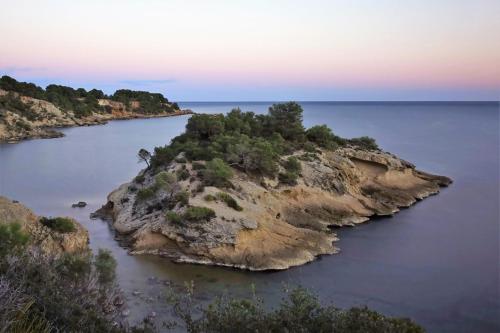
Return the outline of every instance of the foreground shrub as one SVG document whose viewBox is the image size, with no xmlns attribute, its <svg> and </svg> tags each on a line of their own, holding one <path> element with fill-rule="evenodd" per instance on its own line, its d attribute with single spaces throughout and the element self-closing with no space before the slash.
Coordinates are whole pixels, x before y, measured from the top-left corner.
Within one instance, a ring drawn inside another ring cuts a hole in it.
<svg viewBox="0 0 500 333">
<path fill-rule="evenodd" d="M 211 209 L 206 207 L 192 206 L 187 208 L 182 217 L 186 220 L 193 222 L 195 222 L 208 221 L 216 216 L 215 212 Z"/>
<path fill-rule="evenodd" d="M 168 221 L 175 224 L 179 224 L 182 222 L 182 218 L 180 215 L 173 211 L 167 211 L 165 216 L 167 220 Z"/>
<path fill-rule="evenodd" d="M 64 233 L 68 233 L 76 231 L 76 228 L 74 223 L 73 222 L 70 218 L 62 217 L 41 217 L 40 219 L 40 223 L 41 223 L 47 227 L 57 232 Z"/>
<path fill-rule="evenodd" d="M 12 253 L 21 249 L 26 245 L 29 240 L 29 235 L 23 231 L 20 224 L 18 223 L 2 224 L 0 221 L 0 259 L 8 253 Z"/>
<path fill-rule="evenodd" d="M 184 327 L 190 333 L 213 332 L 239 332 L 243 333 L 266 332 L 287 333 L 291 332 L 346 333 L 424 333 L 423 329 L 409 319 L 389 318 L 366 308 L 353 308 L 346 310 L 339 309 L 331 305 L 327 306 L 322 306 L 317 297 L 303 288 L 297 288 L 287 293 L 281 304 L 274 309 L 268 310 L 260 298 L 255 297 L 248 299 L 235 299 L 231 297 L 219 297 L 212 303 L 204 307 L 197 303 L 194 298 L 191 286 L 186 295 L 180 297 L 172 292 L 169 299 L 173 305 L 174 313 L 178 319 L 177 324 Z M 201 314 L 196 313 L 201 307 Z"/>
<path fill-rule="evenodd" d="M 242 211 L 243 209 L 232 196 L 227 193 L 223 192 L 218 192 L 216 196 L 216 198 L 226 203 L 227 206 L 234 209 L 238 211 Z M 206 196 L 205 199 L 206 201 Z"/>
<path fill-rule="evenodd" d="M 137 193 L 137 200 L 142 201 L 144 201 L 153 198 L 155 194 L 155 190 L 153 188 L 149 187 L 147 188 L 143 188 L 138 190 Z"/>
<path fill-rule="evenodd" d="M 284 163 L 284 167 L 287 171 L 298 174 L 302 171 L 302 167 L 300 162 L 295 156 L 291 156 L 287 158 L 287 159 Z"/>
<path fill-rule="evenodd" d="M 182 191 L 177 192 L 174 197 L 175 202 L 177 202 L 181 204 L 181 206 L 184 206 L 188 204 L 189 202 L 189 196 L 190 196 L 188 192 L 184 190 L 180 190 Z"/>
</svg>

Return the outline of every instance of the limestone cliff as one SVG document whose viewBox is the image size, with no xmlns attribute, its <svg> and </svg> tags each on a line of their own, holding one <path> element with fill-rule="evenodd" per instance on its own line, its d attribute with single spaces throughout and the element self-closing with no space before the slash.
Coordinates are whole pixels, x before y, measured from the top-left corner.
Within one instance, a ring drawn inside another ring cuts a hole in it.
<svg viewBox="0 0 500 333">
<path fill-rule="evenodd" d="M 42 251 L 48 254 L 55 255 L 65 252 L 74 253 L 88 250 L 88 246 L 89 238 L 88 233 L 77 221 L 72 220 L 75 227 L 74 232 L 64 233 L 59 233 L 45 226 L 39 222 L 40 218 L 34 214 L 31 210 L 21 204 L 4 197 L 0 196 L 0 223 L 19 223 L 22 227 L 30 236 L 30 243 L 39 246 Z"/>
<path fill-rule="evenodd" d="M 332 151 L 322 150 L 312 158 L 301 150 L 293 154 L 300 160 L 302 170 L 295 186 L 284 185 L 273 179 L 260 179 L 236 170 L 229 188 L 202 187 L 198 169 L 181 157 L 164 168 L 167 173 L 185 175 L 164 189 L 157 189 L 154 194 L 145 199 L 137 197 L 140 190 L 153 187 L 157 170 L 146 169 L 132 182 L 123 185 L 109 195 L 108 202 L 96 215 L 108 217 L 115 230 L 129 241 L 131 254 L 147 253 L 165 256 L 176 261 L 227 266 L 253 270 L 277 270 L 299 265 L 312 261 L 319 255 L 332 254 L 338 251 L 334 244 L 337 239 L 330 227 L 351 226 L 368 220 L 375 215 L 388 215 L 396 213 L 400 207 L 407 207 L 419 200 L 438 192 L 440 187 L 449 185 L 451 180 L 445 177 L 432 175 L 416 170 L 413 165 L 389 153 L 378 150 L 367 150 L 351 147 L 345 147 Z M 215 214 L 202 221 L 193 221 L 186 217 L 186 210 L 192 206 L 210 208 Z M 178 200 L 178 193 L 189 192 L 188 200 Z M 228 194 L 237 204 L 230 207 L 226 199 Z"/>
</svg>

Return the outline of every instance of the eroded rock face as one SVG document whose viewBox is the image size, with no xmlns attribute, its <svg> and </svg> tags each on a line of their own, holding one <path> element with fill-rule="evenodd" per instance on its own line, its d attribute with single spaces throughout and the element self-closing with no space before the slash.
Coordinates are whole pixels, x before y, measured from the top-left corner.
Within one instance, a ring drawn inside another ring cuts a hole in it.
<svg viewBox="0 0 500 333">
<path fill-rule="evenodd" d="M 22 227 L 30 236 L 30 243 L 37 245 L 46 253 L 52 255 L 57 255 L 64 252 L 73 253 L 87 251 L 89 239 L 88 233 L 77 221 L 72 220 L 76 228 L 75 232 L 65 233 L 60 233 L 52 230 L 39 222 L 39 217 L 34 214 L 30 209 L 21 204 L 4 197 L 0 196 L 0 223 L 19 223 Z"/>
<path fill-rule="evenodd" d="M 396 213 L 400 207 L 406 207 L 421 199 L 438 192 L 440 187 L 449 185 L 452 181 L 446 177 L 432 175 L 418 171 L 413 165 L 386 152 L 361 150 L 352 148 L 341 148 L 334 152 L 325 151 L 312 158 L 301 158 L 306 155 L 299 151 L 295 155 L 301 160 L 302 170 L 297 186 L 284 186 L 271 179 L 259 181 L 237 170 L 231 180 L 233 189 L 221 189 L 213 187 L 200 187 L 200 180 L 191 163 L 172 163 L 163 170 L 173 173 L 184 168 L 189 175 L 186 179 L 176 182 L 166 190 L 158 190 L 151 198 L 139 200 L 137 193 L 142 189 L 150 187 L 155 183 L 152 170 L 141 171 L 141 184 L 136 181 L 122 185 L 108 196 L 108 202 L 99 213 L 108 217 L 116 231 L 129 239 L 131 254 L 145 253 L 162 255 L 179 262 L 221 265 L 253 270 L 276 270 L 304 264 L 315 259 L 318 255 L 333 254 L 339 250 L 333 245 L 337 239 L 330 227 L 350 226 L 367 221 L 372 215 L 387 215 Z M 207 207 L 215 212 L 216 217 L 200 222 L 194 222 L 181 219 L 186 206 L 172 200 L 180 190 L 190 193 L 189 206 Z M 238 210 L 231 208 L 222 200 L 215 199 L 220 192 L 225 192 L 234 198 L 242 209 Z M 174 221 L 168 216 L 167 211 L 175 212 L 180 220 Z"/>
</svg>

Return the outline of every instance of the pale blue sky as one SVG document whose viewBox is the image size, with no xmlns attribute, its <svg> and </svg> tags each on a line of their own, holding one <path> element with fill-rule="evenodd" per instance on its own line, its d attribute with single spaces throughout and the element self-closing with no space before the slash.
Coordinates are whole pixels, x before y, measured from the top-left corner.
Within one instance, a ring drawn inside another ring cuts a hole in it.
<svg viewBox="0 0 500 333">
<path fill-rule="evenodd" d="M 342 1 L 338 0 L 212 1 L 106 0 L 68 1 L 0 0 L 0 33 L 2 37 L 0 57 L 0 74 L 7 74 L 43 85 L 54 82 L 74 86 L 97 87 L 109 92 L 119 88 L 159 91 L 176 100 L 500 100 L 500 0 L 463 1 L 459 0 L 422 1 L 368 0 Z"/>
</svg>

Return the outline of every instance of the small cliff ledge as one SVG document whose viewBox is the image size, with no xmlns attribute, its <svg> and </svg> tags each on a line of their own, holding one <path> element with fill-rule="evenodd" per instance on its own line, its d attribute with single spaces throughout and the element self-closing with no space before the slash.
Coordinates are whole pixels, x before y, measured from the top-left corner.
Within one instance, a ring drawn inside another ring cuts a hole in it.
<svg viewBox="0 0 500 333">
<path fill-rule="evenodd" d="M 281 154 L 272 154 L 271 146 L 264 145 L 261 137 L 254 140 L 238 134 L 228 134 L 229 118 L 249 119 L 254 116 L 236 110 L 219 118 L 225 129 L 207 139 L 205 126 L 219 116 L 196 115 L 189 120 L 186 133 L 174 139 L 170 146 L 157 148 L 151 160 L 151 166 L 141 172 L 132 182 L 124 184 L 110 194 L 107 203 L 93 216 L 107 219 L 116 231 L 127 240 L 132 254 L 154 254 L 167 257 L 177 262 L 217 265 L 252 270 L 280 270 L 310 262 L 320 255 L 337 253 L 335 242 L 337 238 L 331 227 L 352 226 L 367 221 L 374 215 L 392 215 L 402 207 L 408 207 L 417 201 L 439 192 L 440 187 L 449 185 L 452 181 L 446 177 L 433 175 L 417 170 L 414 165 L 380 149 L 368 138 L 346 140 L 333 136 L 325 126 L 304 131 L 309 139 L 291 143 L 291 149 L 281 150 Z M 319 136 L 320 131 L 330 135 Z M 285 109 L 297 107 L 289 104 Z"/>
<path fill-rule="evenodd" d="M 42 218 L 37 216 L 29 209 L 23 205 L 4 197 L 0 196 L 0 224 L 19 223 L 24 231 L 28 233 L 30 237 L 30 243 L 39 246 L 44 253 L 52 255 L 58 255 L 65 252 L 72 253 L 87 251 L 89 239 L 88 232 L 74 219 L 64 218 L 72 224 L 71 232 L 60 232 L 48 227 L 41 222 Z"/>
</svg>

